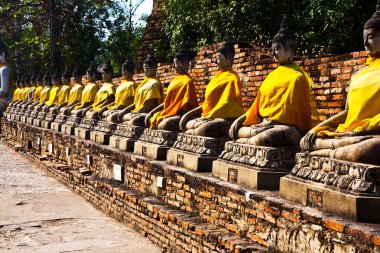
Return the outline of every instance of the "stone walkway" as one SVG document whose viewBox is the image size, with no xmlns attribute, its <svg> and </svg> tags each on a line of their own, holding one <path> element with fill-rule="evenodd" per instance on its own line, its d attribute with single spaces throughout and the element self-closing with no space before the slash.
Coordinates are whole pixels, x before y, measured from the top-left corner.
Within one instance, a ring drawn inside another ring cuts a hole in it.
<svg viewBox="0 0 380 253">
<path fill-rule="evenodd" d="M 82 198 L 71 192 L 58 182 L 46 175 L 32 163 L 6 146 L 0 143 L 0 252 L 47 252 L 51 253 L 66 252 L 96 253 L 139 252 L 149 253 L 162 252 L 162 249 L 145 238 L 97 210 Z"/>
</svg>

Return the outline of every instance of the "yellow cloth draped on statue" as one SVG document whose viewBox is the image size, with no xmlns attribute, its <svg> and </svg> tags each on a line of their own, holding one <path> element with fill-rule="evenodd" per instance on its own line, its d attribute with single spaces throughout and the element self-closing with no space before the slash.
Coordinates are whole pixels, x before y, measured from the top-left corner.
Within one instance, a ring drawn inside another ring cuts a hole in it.
<svg viewBox="0 0 380 253">
<path fill-rule="evenodd" d="M 99 87 L 97 84 L 93 83 L 88 83 L 84 88 L 82 92 L 81 104 L 76 106 L 75 105 L 75 109 L 81 108 L 87 103 L 93 103 L 95 99 L 97 93 L 99 89 Z"/>
<path fill-rule="evenodd" d="M 135 109 L 131 112 L 136 112 L 142 108 L 145 102 L 146 101 L 150 99 L 158 99 L 160 104 L 161 102 L 162 104 L 163 96 L 163 88 L 161 83 L 158 78 L 154 78 L 146 77 L 139 85 L 136 90 L 135 99 L 134 97 Z"/>
<path fill-rule="evenodd" d="M 55 103 L 56 106 L 58 106 L 68 101 L 71 87 L 68 85 L 62 85 L 57 95 L 58 97 L 57 101 Z"/>
<path fill-rule="evenodd" d="M 176 115 L 182 110 L 186 107 L 188 107 L 188 109 L 192 109 L 198 106 L 198 103 L 196 95 L 194 82 L 190 75 L 186 74 L 187 75 L 177 75 L 170 83 L 166 92 L 167 93 L 164 101 L 163 110 L 154 114 L 151 120 L 151 127 L 153 128 L 157 126 L 164 118 Z"/>
<path fill-rule="evenodd" d="M 13 99 L 14 101 L 18 101 L 19 91 L 20 93 L 21 88 L 17 88 L 14 92 L 13 95 Z"/>
<path fill-rule="evenodd" d="M 30 88 L 31 87 L 25 87 L 21 94 L 21 100 L 27 100 Z"/>
<path fill-rule="evenodd" d="M 84 89 L 84 86 L 81 84 L 75 84 L 71 89 L 69 95 L 68 101 L 68 105 L 72 105 L 76 103 L 81 102 L 82 97 L 82 93 Z"/>
<path fill-rule="evenodd" d="M 115 95 L 115 88 L 113 84 L 111 83 L 104 83 L 96 94 L 95 100 L 92 106 L 93 110 L 96 111 L 100 110 L 104 105 L 104 103 L 109 96 L 114 95 Z"/>
<path fill-rule="evenodd" d="M 27 99 L 32 99 L 33 101 L 34 97 L 34 93 L 37 87 L 33 85 L 33 86 L 29 88 L 29 90 L 27 94 Z"/>
<path fill-rule="evenodd" d="M 38 85 L 40 86 L 37 86 L 34 92 L 33 98 L 33 102 L 36 102 L 40 97 L 42 91 L 44 87 L 42 85 Z"/>
<path fill-rule="evenodd" d="M 351 131 L 358 132 L 380 129 L 380 57 L 373 58 L 369 57 L 367 61 L 367 66 L 353 76 L 350 83 L 348 95 L 348 114 L 345 123 L 339 125 L 335 130 L 328 127 L 318 127 L 314 128 L 314 132 L 318 137 L 331 136 L 335 136 L 341 133 Z"/>
<path fill-rule="evenodd" d="M 49 96 L 49 100 L 44 104 L 48 106 L 52 105 L 56 103 L 58 99 L 58 94 L 61 87 L 61 86 L 56 85 L 51 88 Z"/>
<path fill-rule="evenodd" d="M 51 88 L 50 86 L 46 86 L 46 88 L 45 86 L 41 92 L 39 104 L 43 104 L 47 101 L 48 101 L 50 93 Z"/>
<path fill-rule="evenodd" d="M 246 119 L 243 125 L 246 126 L 252 125 L 260 123 L 264 119 L 274 121 L 295 126 L 303 133 L 305 133 L 313 127 L 312 114 L 317 114 L 315 100 L 312 94 L 312 86 L 313 82 L 309 76 L 297 65 L 292 63 L 287 65 L 280 66 L 269 74 L 264 81 L 259 89 L 257 96 L 252 106 L 246 113 Z"/>
<path fill-rule="evenodd" d="M 242 102 L 241 83 L 238 74 L 231 68 L 218 71 L 207 86 L 205 93 L 205 100 L 202 105 L 202 118 L 236 118 L 240 116 L 244 113 Z"/>
<path fill-rule="evenodd" d="M 116 91 L 115 100 L 115 104 L 111 106 L 108 106 L 108 109 L 115 109 L 120 106 L 124 106 L 126 107 L 130 105 L 128 104 L 127 103 L 127 99 L 135 96 L 135 93 L 137 86 L 135 82 L 133 80 L 131 81 L 124 80 L 117 88 Z"/>
</svg>

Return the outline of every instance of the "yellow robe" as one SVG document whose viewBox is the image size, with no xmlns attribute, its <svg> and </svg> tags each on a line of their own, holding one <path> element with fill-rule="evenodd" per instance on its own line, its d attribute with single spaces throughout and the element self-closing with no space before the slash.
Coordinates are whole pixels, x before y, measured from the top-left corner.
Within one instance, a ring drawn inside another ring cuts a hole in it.
<svg viewBox="0 0 380 253">
<path fill-rule="evenodd" d="M 96 94 L 95 100 L 92 106 L 94 111 L 98 111 L 99 110 L 104 106 L 104 103 L 109 96 L 114 95 L 115 95 L 115 88 L 113 84 L 111 83 L 104 83 Z"/>
<path fill-rule="evenodd" d="M 146 77 L 139 85 L 136 90 L 136 94 L 134 100 L 135 106 L 135 110 L 134 108 L 133 112 L 136 112 L 142 108 L 145 102 L 146 101 L 150 99 L 158 99 L 161 104 L 163 100 L 163 88 L 161 83 L 158 78 L 154 78 Z"/>
<path fill-rule="evenodd" d="M 82 93 L 84 89 L 84 86 L 81 84 L 76 84 L 71 88 L 68 100 L 68 105 L 72 105 L 76 103 L 81 102 L 82 97 Z"/>
<path fill-rule="evenodd" d="M 33 101 L 36 102 L 40 97 L 42 91 L 44 87 L 42 85 L 38 85 L 40 86 L 37 86 L 34 92 L 34 94 Z"/>
<path fill-rule="evenodd" d="M 56 85 L 51 88 L 49 96 L 49 100 L 44 104 L 48 106 L 55 104 L 58 100 L 58 94 L 61 87 L 60 85 Z"/>
<path fill-rule="evenodd" d="M 97 93 L 99 89 L 99 87 L 97 84 L 93 83 L 88 83 L 84 88 L 82 92 L 81 104 L 76 106 L 75 105 L 75 109 L 81 108 L 87 103 L 93 103 L 95 99 Z"/>
<path fill-rule="evenodd" d="M 124 81 L 118 86 L 116 90 L 115 103 L 113 106 L 109 106 L 108 109 L 114 109 L 120 106 L 124 106 L 126 107 L 130 105 L 131 104 L 127 104 L 127 99 L 135 96 L 135 92 L 137 87 L 136 83 L 132 80 L 133 81 Z"/>
<path fill-rule="evenodd" d="M 202 106 L 202 118 L 236 118 L 240 116 L 244 113 L 242 101 L 241 84 L 240 80 L 237 73 L 231 68 L 218 71 L 207 86 L 205 93 L 205 100 Z"/>
<path fill-rule="evenodd" d="M 163 110 L 154 114 L 152 118 L 150 127 L 153 128 L 157 126 L 164 118 L 176 115 L 183 110 L 186 106 L 188 109 L 192 109 L 198 106 L 198 103 L 196 95 L 194 82 L 190 75 L 186 74 L 187 75 L 177 75 L 170 83 L 166 92 L 167 93 L 164 102 Z"/>
<path fill-rule="evenodd" d="M 318 127 L 314 128 L 314 133 L 319 137 L 329 136 L 333 137 L 340 133 L 351 131 L 357 132 L 380 129 L 380 57 L 375 58 L 369 57 L 367 61 L 367 66 L 363 69 L 354 75 L 351 79 L 348 95 L 348 114 L 345 123 L 339 125 L 335 130 L 328 127 Z"/>
<path fill-rule="evenodd" d="M 28 98 L 29 91 L 31 87 L 25 87 L 21 95 L 21 100 L 27 100 Z"/>
<path fill-rule="evenodd" d="M 45 86 L 41 92 L 39 104 L 43 104 L 48 101 L 50 95 L 51 87 L 49 86 Z"/>
<path fill-rule="evenodd" d="M 33 97 L 30 97 L 30 99 L 33 99 L 34 97 L 34 93 L 36 88 L 36 86 L 31 86 L 33 87 L 30 87 L 27 93 L 27 97 L 26 95 L 27 98 L 25 99 L 29 99 L 29 94 L 32 92 L 33 92 L 33 96 L 32 94 Z"/>
<path fill-rule="evenodd" d="M 21 89 L 22 88 L 18 88 L 14 91 L 13 96 L 13 100 L 16 101 L 18 100 L 19 93 Z"/>
<path fill-rule="evenodd" d="M 56 106 L 58 106 L 68 101 L 69 96 L 71 87 L 69 86 L 71 85 L 62 85 L 57 95 L 58 97 L 57 101 L 55 103 Z"/>
<path fill-rule="evenodd" d="M 259 123 L 264 119 L 265 119 L 295 126 L 303 133 L 305 133 L 312 128 L 312 121 L 311 106 L 312 100 L 310 99 L 311 89 L 313 82 L 309 76 L 296 64 L 287 64 L 289 65 L 280 66 L 269 74 L 264 81 L 259 90 L 256 98 L 252 106 L 246 113 L 246 121 L 242 124 L 245 126 L 253 125 Z"/>
</svg>

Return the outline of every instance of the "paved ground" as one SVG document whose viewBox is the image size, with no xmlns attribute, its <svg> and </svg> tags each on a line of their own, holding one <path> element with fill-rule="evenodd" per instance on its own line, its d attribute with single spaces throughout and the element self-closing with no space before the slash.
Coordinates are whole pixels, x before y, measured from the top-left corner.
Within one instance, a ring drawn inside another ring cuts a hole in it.
<svg viewBox="0 0 380 253">
<path fill-rule="evenodd" d="M 45 174 L 26 159 L 4 145 L 0 144 L 0 252 L 46 252 L 53 253 L 64 252 L 101 253 L 110 252 L 114 253 L 121 252 L 141 252 L 145 253 L 162 252 L 160 248 L 152 243 L 146 238 L 118 223 L 97 210 L 82 198 L 66 189 L 63 185 Z"/>
</svg>

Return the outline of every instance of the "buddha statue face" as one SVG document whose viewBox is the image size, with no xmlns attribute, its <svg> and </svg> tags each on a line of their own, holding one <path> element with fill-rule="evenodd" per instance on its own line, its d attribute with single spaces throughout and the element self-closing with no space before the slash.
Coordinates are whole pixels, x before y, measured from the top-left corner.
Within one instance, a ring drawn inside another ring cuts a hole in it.
<svg viewBox="0 0 380 253">
<path fill-rule="evenodd" d="M 225 55 L 220 52 L 217 52 L 216 56 L 218 68 L 221 69 L 227 68 L 232 66 L 232 62 L 231 57 L 229 57 Z"/>
<path fill-rule="evenodd" d="M 125 79 L 128 80 L 132 79 L 133 75 L 133 72 L 129 70 L 125 69 L 122 69 L 122 74 Z"/>
<path fill-rule="evenodd" d="M 53 85 L 57 86 L 55 85 L 61 85 L 61 81 L 59 77 L 53 77 L 52 80 Z"/>
<path fill-rule="evenodd" d="M 272 46 L 273 55 L 276 61 L 281 65 L 292 61 L 293 53 L 291 47 L 287 47 L 282 44 L 283 43 L 278 42 L 274 42 L 273 41 Z"/>
<path fill-rule="evenodd" d="M 363 35 L 364 45 L 365 49 L 369 55 L 375 54 L 380 52 L 380 33 L 377 29 L 373 28 L 368 28 L 363 30 Z"/>
<path fill-rule="evenodd" d="M 62 85 L 66 85 L 70 84 L 70 78 L 68 77 L 62 77 Z"/>
<path fill-rule="evenodd" d="M 73 78 L 73 82 L 76 83 L 80 84 L 81 82 L 82 84 L 82 76 L 74 76 Z"/>
<path fill-rule="evenodd" d="M 96 80 L 96 72 L 92 73 L 92 72 L 87 71 L 86 76 L 89 82 L 95 82 Z"/>
<path fill-rule="evenodd" d="M 188 61 L 182 61 L 176 58 L 174 58 L 173 64 L 175 69 L 178 74 L 183 74 L 187 73 L 188 67 Z"/>
<path fill-rule="evenodd" d="M 111 71 L 104 70 L 102 71 L 103 81 L 107 82 L 111 82 L 113 77 L 113 72 Z"/>
<path fill-rule="evenodd" d="M 143 66 L 144 72 L 147 77 L 155 77 L 156 75 L 156 68 L 146 63 L 144 63 Z"/>
</svg>

